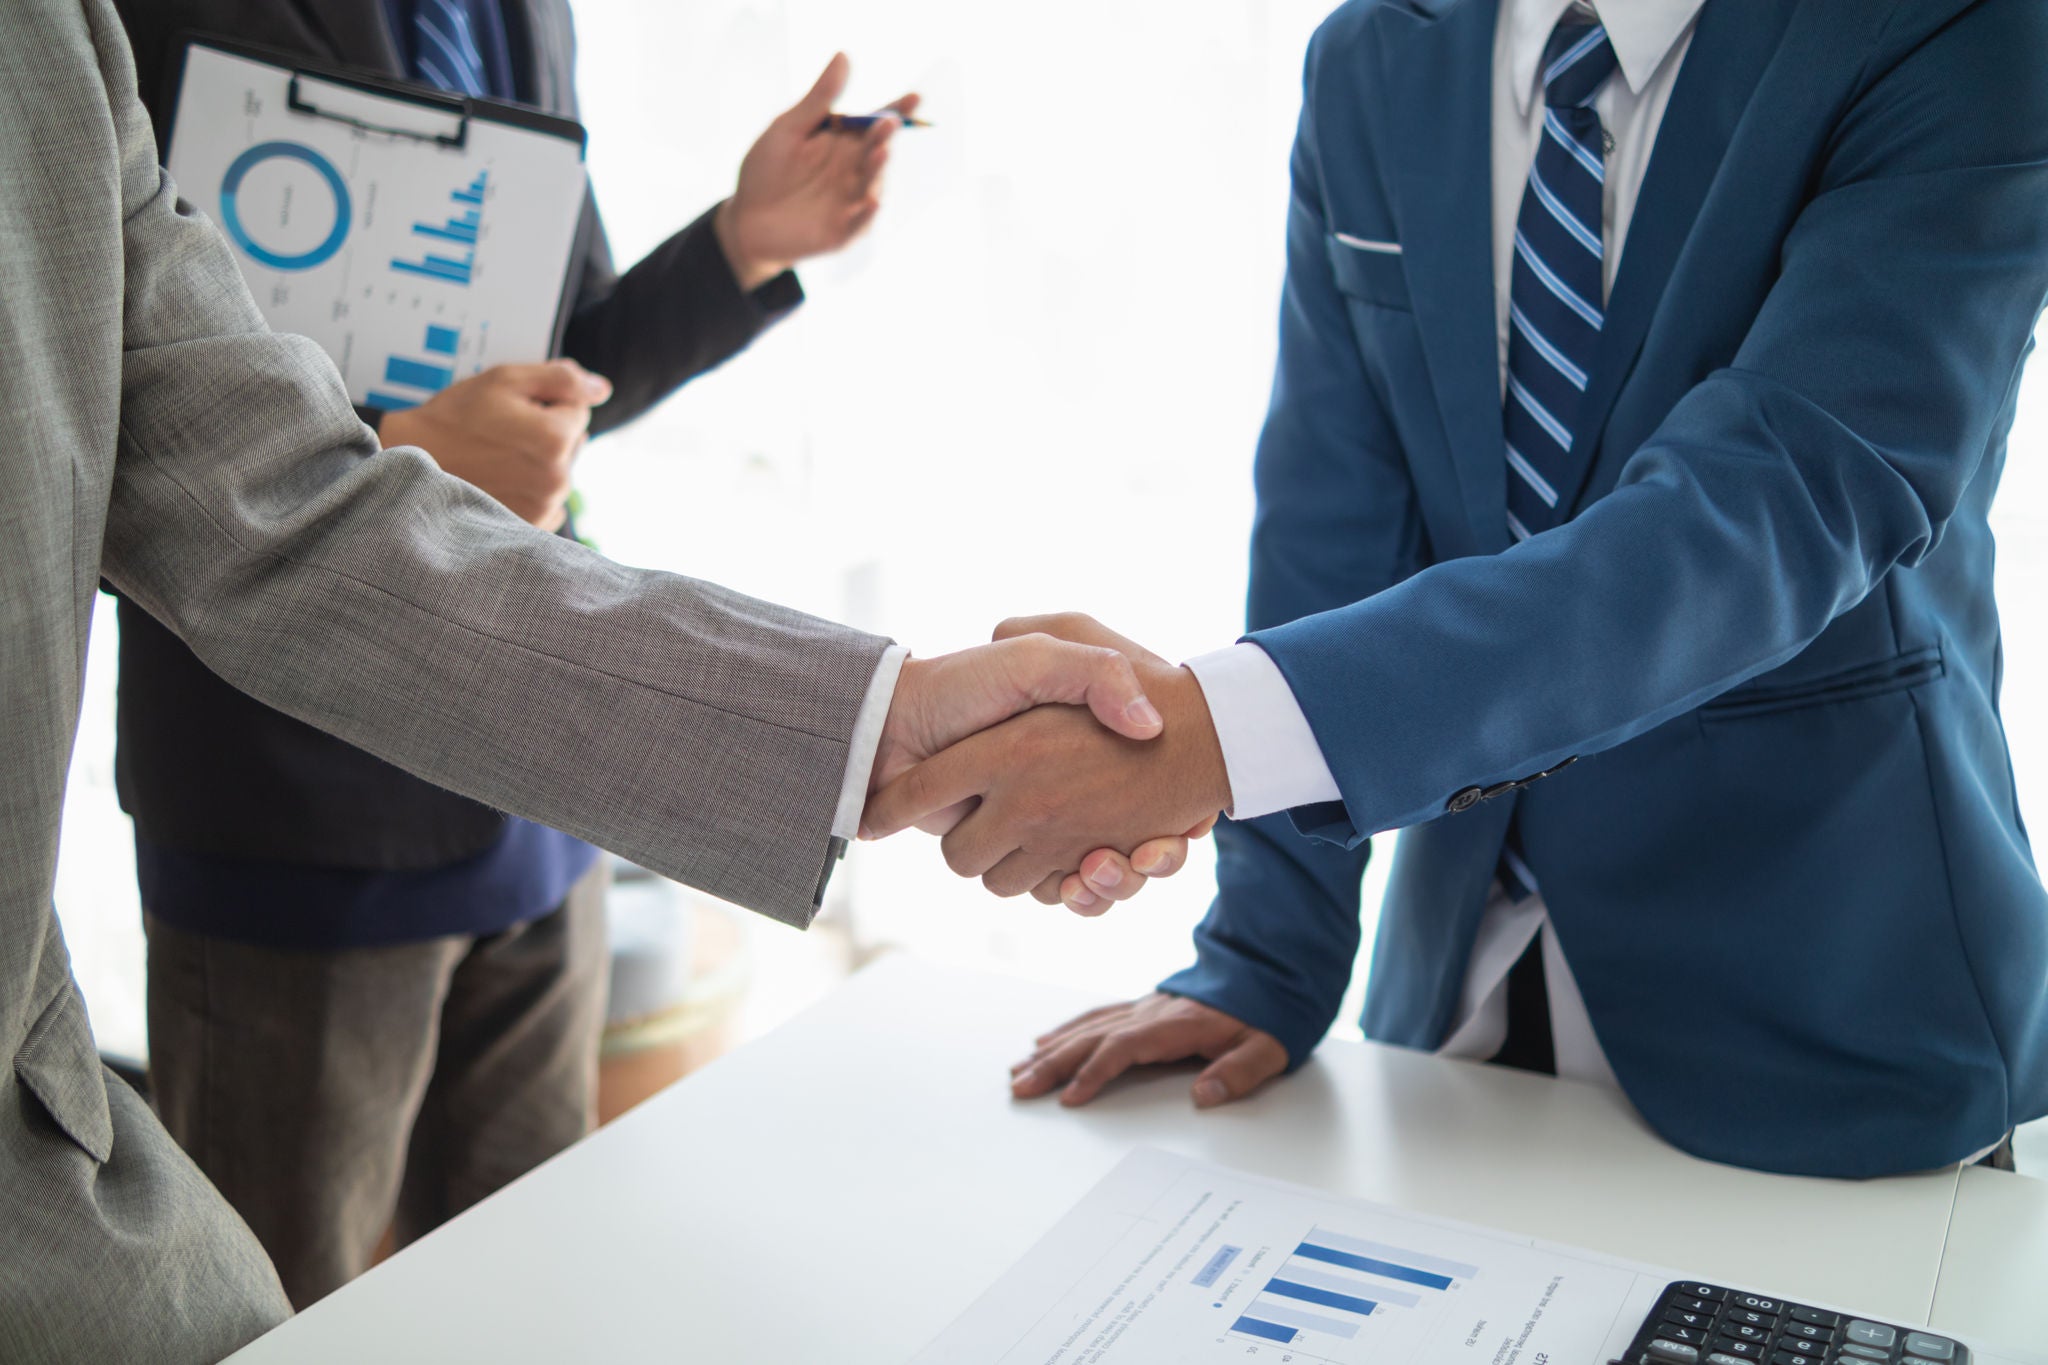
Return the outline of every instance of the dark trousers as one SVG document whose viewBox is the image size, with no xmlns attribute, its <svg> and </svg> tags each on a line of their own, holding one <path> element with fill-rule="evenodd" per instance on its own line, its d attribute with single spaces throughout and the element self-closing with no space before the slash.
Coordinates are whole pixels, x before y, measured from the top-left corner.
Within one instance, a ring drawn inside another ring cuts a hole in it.
<svg viewBox="0 0 2048 1365">
<path fill-rule="evenodd" d="M 249 1225 L 272 1258 L 294 1308 L 302 1309 L 365 1270 L 388 1226 L 405 1245 L 586 1135 L 592 1125 L 608 966 L 603 910 L 605 873 L 602 861 L 553 913 L 496 935 L 332 951 L 276 951 L 185 932 L 148 917 L 148 1017 L 152 1090 L 165 1126 Z"/>
</svg>

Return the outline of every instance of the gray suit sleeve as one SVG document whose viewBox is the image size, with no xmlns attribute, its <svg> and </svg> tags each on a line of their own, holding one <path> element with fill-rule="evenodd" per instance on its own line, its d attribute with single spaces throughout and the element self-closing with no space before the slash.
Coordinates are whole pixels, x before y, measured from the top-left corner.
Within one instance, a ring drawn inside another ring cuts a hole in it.
<svg viewBox="0 0 2048 1365">
<path fill-rule="evenodd" d="M 830 830 L 857 713 L 887 642 L 698 581 L 621 567 L 579 546 L 529 527 L 413 449 L 383 451 L 355 415 L 333 365 L 311 341 L 268 331 L 218 233 L 181 205 L 162 171 L 124 52 L 100 55 L 122 151 L 125 323 L 119 455 L 104 540 L 104 576 L 188 642 L 209 667 L 247 693 L 441 785 L 588 839 L 691 885 L 793 924 L 808 924 L 830 856 Z"/>
</svg>

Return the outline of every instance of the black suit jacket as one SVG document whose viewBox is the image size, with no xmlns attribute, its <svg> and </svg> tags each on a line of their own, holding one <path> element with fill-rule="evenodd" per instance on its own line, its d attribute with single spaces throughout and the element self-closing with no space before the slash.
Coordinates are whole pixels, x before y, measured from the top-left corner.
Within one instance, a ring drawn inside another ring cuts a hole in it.
<svg viewBox="0 0 2048 1365">
<path fill-rule="evenodd" d="M 503 815 L 425 782 L 239 693 L 207 669 L 174 635 L 130 602 L 121 601 L 117 785 L 123 805 L 148 841 L 181 850 L 332 867 L 403 870 L 440 866 L 480 852 L 498 836 Z M 594 200 L 585 201 L 563 353 L 612 380 L 615 395 L 592 415 L 594 435 L 633 420 L 687 380 L 722 363 L 802 300 L 793 275 L 785 275 L 750 294 L 739 289 L 713 233 L 708 212 L 620 276 L 614 266 Z M 172 115 L 171 69 L 179 36 L 189 31 L 209 32 L 383 75 L 405 76 L 380 0 L 116 0 L 135 50 L 141 94 L 163 143 Z M 503 0 L 518 100 L 556 114 L 576 118 L 573 29 L 566 0 Z"/>
</svg>

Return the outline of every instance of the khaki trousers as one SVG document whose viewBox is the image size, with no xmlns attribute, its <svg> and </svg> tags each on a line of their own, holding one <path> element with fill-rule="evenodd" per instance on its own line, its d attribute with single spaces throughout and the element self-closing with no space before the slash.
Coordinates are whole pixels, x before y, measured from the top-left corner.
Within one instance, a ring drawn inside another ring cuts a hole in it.
<svg viewBox="0 0 2048 1365">
<path fill-rule="evenodd" d="M 554 912 L 501 933 L 362 949 L 299 951 L 259 948 L 189 933 L 147 916 L 150 1082 L 164 1125 L 255 1233 L 275 1264 L 291 1304 L 301 1310 L 365 1270 L 388 1226 L 404 1246 L 586 1135 L 592 1126 L 608 970 L 603 901 L 607 873 L 602 860 Z"/>
</svg>

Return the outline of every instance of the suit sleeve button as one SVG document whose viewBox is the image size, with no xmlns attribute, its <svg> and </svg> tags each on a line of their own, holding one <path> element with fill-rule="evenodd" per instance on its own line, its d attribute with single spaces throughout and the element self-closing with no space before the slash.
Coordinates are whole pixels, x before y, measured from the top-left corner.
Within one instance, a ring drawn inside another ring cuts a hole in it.
<svg viewBox="0 0 2048 1365">
<path fill-rule="evenodd" d="M 1450 798 L 1446 808 L 1449 813 L 1462 813 L 1469 810 L 1482 799 L 1483 793 L 1479 787 L 1469 787 L 1459 791 Z"/>
</svg>

